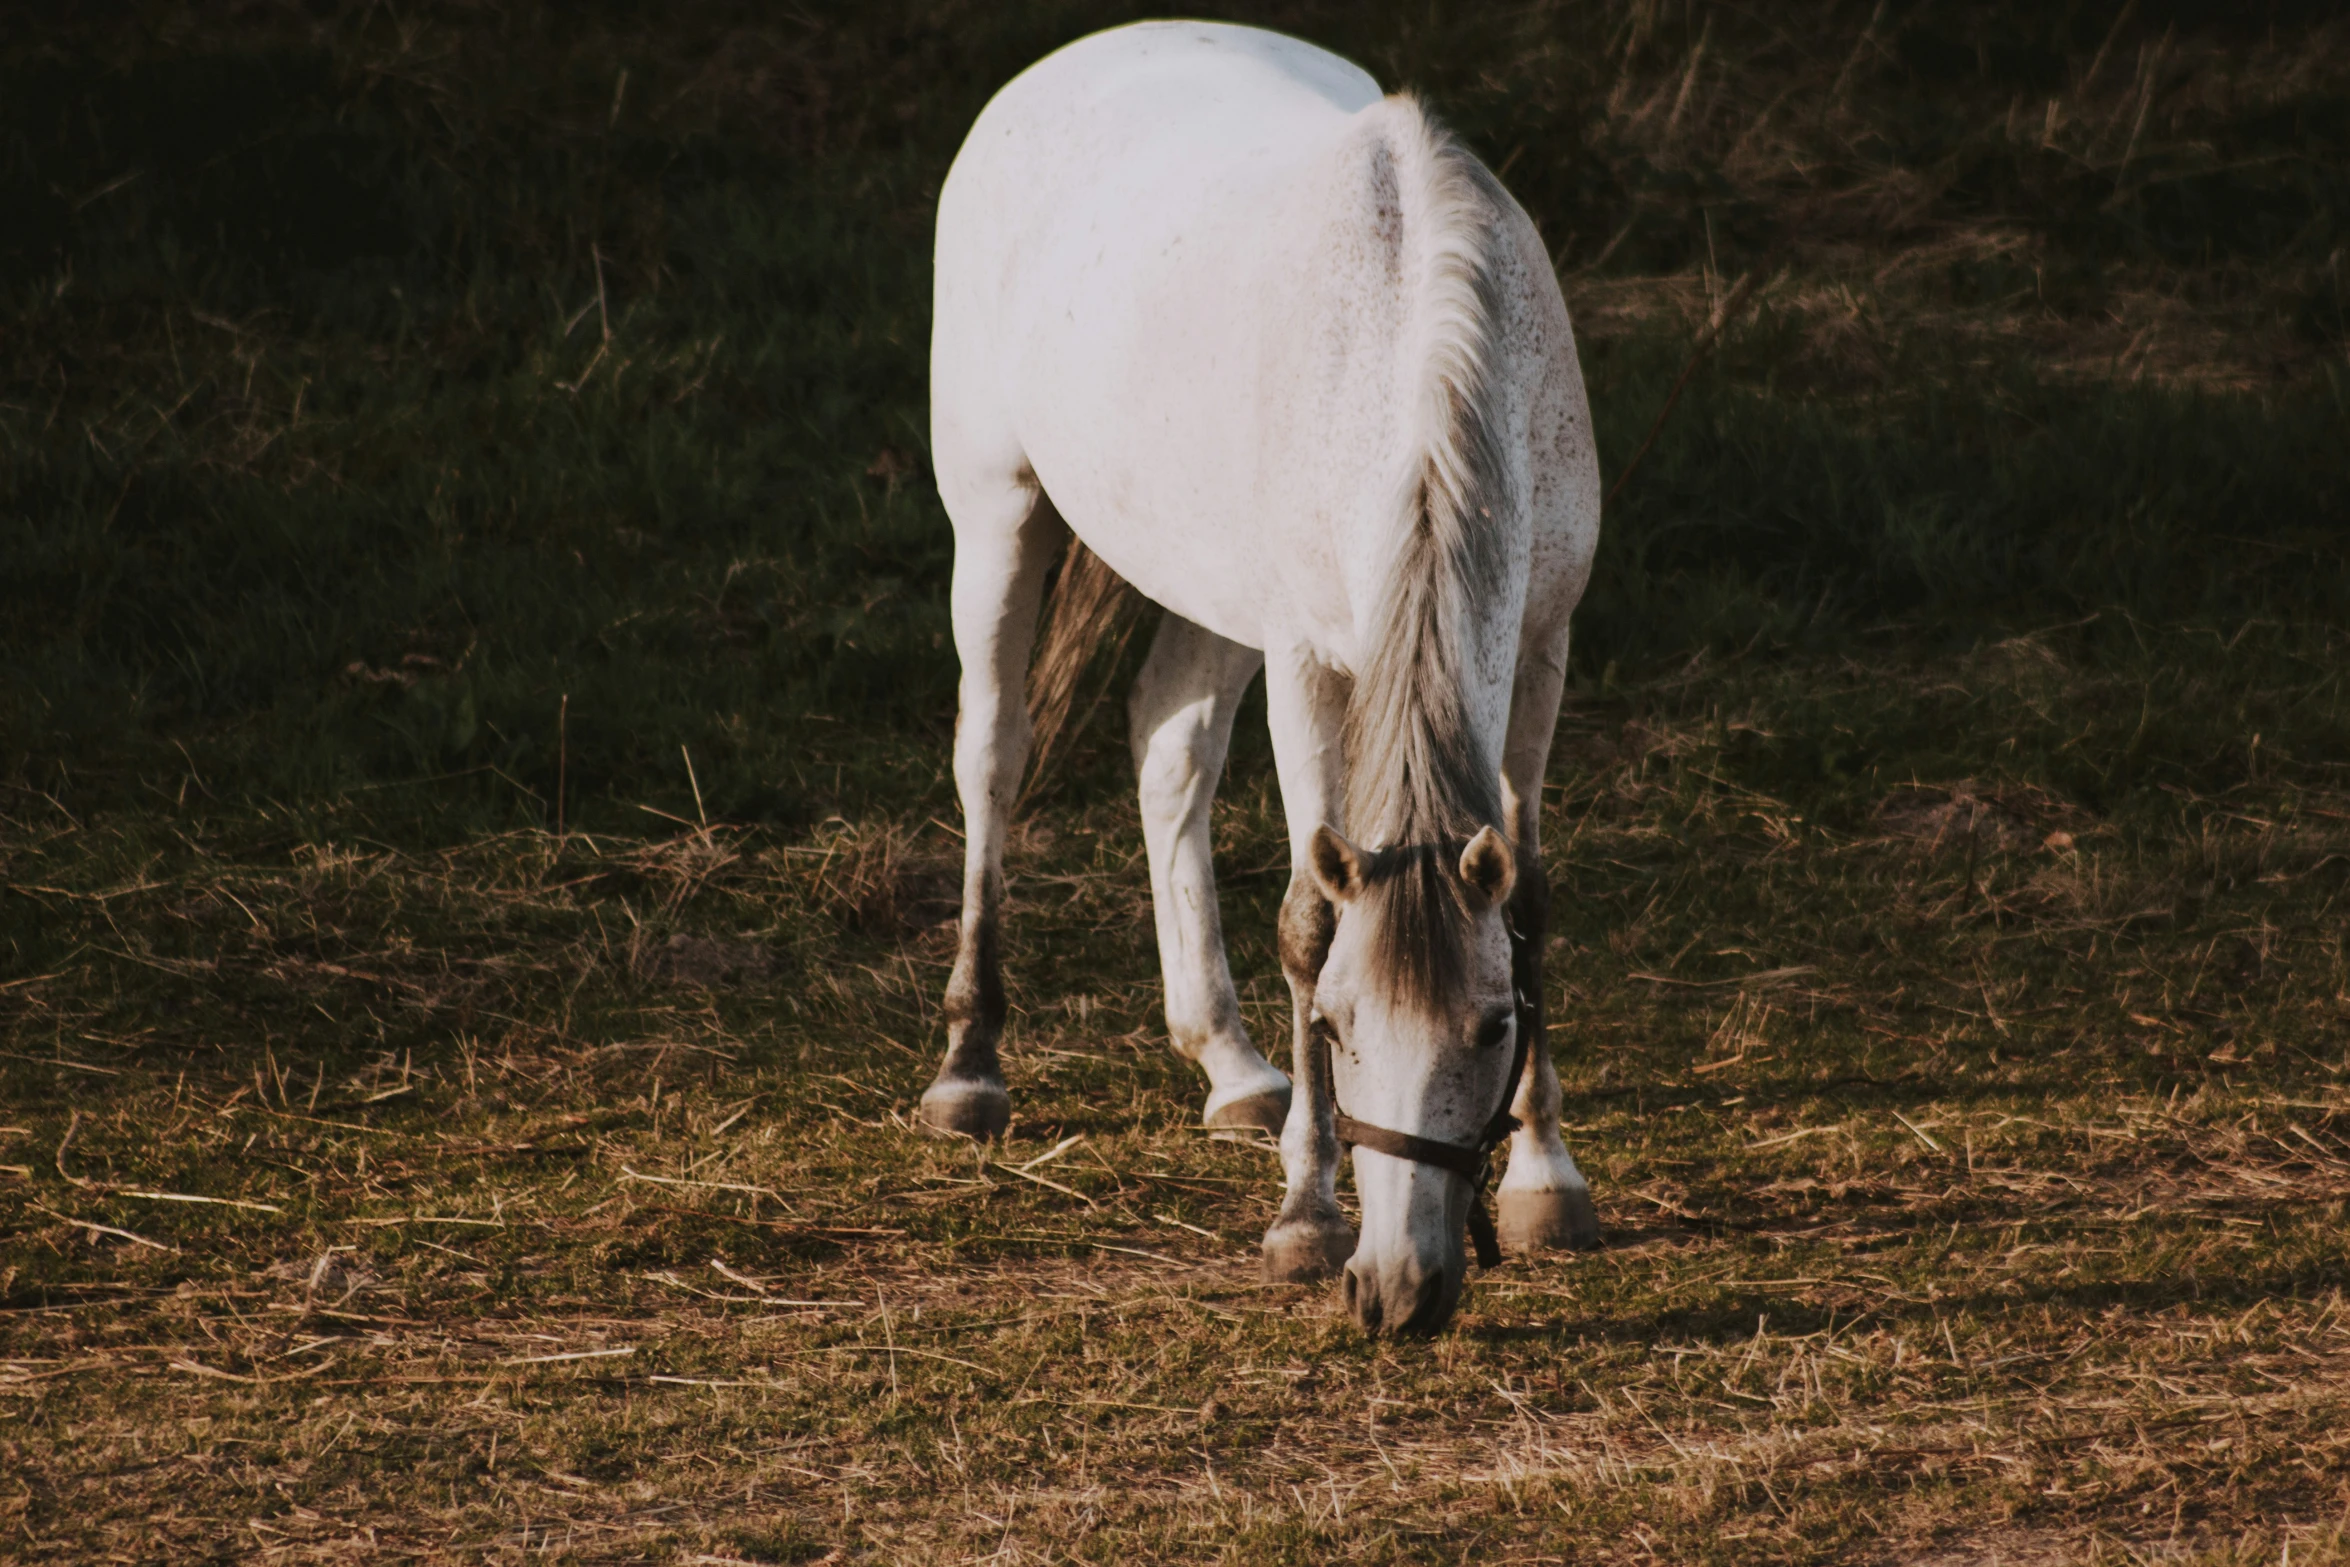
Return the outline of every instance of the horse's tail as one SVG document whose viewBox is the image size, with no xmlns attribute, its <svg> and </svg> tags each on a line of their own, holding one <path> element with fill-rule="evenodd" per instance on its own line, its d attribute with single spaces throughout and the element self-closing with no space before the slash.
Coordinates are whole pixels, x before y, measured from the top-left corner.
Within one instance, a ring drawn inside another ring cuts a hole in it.
<svg viewBox="0 0 2350 1567">
<path fill-rule="evenodd" d="M 1464 838 L 1499 818 L 1498 790 L 1471 730 L 1465 704 L 1471 616 L 1504 587 L 1508 474 L 1492 383 L 1501 300 L 1493 250 L 1508 198 L 1490 174 L 1407 96 L 1388 100 L 1389 130 L 1383 141 L 1401 227 L 1399 258 L 1407 302 L 1407 410 L 1409 451 L 1389 568 L 1365 635 L 1346 721 L 1348 830 L 1373 842 Z"/>
<path fill-rule="evenodd" d="M 1032 734 L 1028 795 L 1041 785 L 1062 741 L 1072 732 L 1068 724 L 1081 678 L 1098 653 L 1108 650 L 1113 662 L 1126 646 L 1140 618 L 1141 595 L 1072 533 L 1044 613 L 1044 621 L 1029 675 L 1028 705 Z M 1101 698 L 1097 695 L 1077 724 L 1080 730 Z"/>
</svg>

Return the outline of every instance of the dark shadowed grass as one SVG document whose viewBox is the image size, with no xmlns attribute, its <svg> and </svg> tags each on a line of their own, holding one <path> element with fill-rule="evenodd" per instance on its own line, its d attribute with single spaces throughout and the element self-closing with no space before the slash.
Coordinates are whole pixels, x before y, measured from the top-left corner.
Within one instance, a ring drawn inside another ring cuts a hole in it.
<svg viewBox="0 0 2350 1567">
<path fill-rule="evenodd" d="M 1278 1181 L 1270 1152 L 1198 1132 L 1199 1083 L 1165 1048 L 1116 692 L 1027 814 L 1012 852 L 1013 1137 L 991 1153 L 912 1136 L 906 1114 L 935 1063 L 956 896 L 945 532 L 923 456 L 927 223 L 939 176 L 986 93 L 1052 44 L 1130 13 L 1099 5 L 745 8 L 736 5 L 70 11 L 0 48 L 0 1535 L 24 1559 L 547 1555 L 587 1560 L 2305 1562 L 2346 1559 L 2349 709 L 2345 704 L 2344 33 L 2324 7 L 1273 6 L 1254 11 L 1422 88 L 1523 199 L 1559 258 L 1612 479 L 1739 277 L 1759 279 L 1609 516 L 1550 784 L 1552 1044 L 1610 1244 L 1593 1256 L 1510 1259 L 1433 1345 L 1362 1341 L 1324 1293 L 1254 1282 Z M 1215 829 L 1235 966 L 1258 1038 L 1286 1034 L 1270 931 L 1287 866 L 1259 712 L 1248 713 Z"/>
<path fill-rule="evenodd" d="M 806 826 L 846 803 L 901 803 L 930 784 L 899 747 L 936 747 L 952 719 L 943 599 L 950 550 L 923 461 L 928 220 L 946 158 L 985 94 L 1050 44 L 1117 17 L 1101 7 L 861 7 L 852 19 L 688 5 L 655 27 L 627 11 L 251 7 L 233 28 L 84 19 L 25 35 L 7 57 L 0 282 L 14 326 L 0 352 L 0 753 L 8 777 L 91 801 L 141 799 L 194 773 L 219 800 L 304 800 L 464 771 L 469 823 L 551 825 L 557 771 L 583 822 L 676 789 L 690 745 L 706 798 L 728 815 Z M 1767 278 L 1612 517 L 1577 656 L 1592 671 L 1672 660 L 1693 647 L 1824 647 L 1892 620 L 1958 643 L 2117 607 L 2144 621 L 2339 620 L 2349 603 L 2340 548 L 2350 396 L 2341 375 L 2345 130 L 2340 29 L 2185 9 L 2128 19 L 2021 8 L 1963 17 L 1673 11 L 1631 7 L 1277 8 L 1265 13 L 1423 88 L 1507 177 L 1554 245 L 1580 325 L 1606 460 L 1628 459 L 1732 277 Z M 428 834 L 453 827 L 446 790 L 398 816 Z"/>
</svg>

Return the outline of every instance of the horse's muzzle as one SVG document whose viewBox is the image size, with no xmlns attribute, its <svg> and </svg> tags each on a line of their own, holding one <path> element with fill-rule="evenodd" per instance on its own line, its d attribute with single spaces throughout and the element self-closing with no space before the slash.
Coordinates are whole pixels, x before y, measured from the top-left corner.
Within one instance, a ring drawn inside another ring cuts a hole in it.
<svg viewBox="0 0 2350 1567">
<path fill-rule="evenodd" d="M 1359 1253 L 1344 1268 L 1341 1288 L 1352 1319 L 1368 1334 L 1431 1335 L 1443 1329 L 1457 1308 L 1465 1282 L 1465 1257 L 1449 1265 L 1430 1265 L 1415 1254 L 1385 1259 L 1371 1259 Z"/>
</svg>

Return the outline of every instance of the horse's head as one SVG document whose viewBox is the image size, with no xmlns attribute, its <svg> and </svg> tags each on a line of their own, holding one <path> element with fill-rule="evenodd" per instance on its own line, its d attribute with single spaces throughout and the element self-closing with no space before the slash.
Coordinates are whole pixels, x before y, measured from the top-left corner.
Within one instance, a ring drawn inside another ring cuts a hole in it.
<svg viewBox="0 0 2350 1567">
<path fill-rule="evenodd" d="M 1362 851 L 1325 826 L 1310 848 L 1314 878 L 1337 911 L 1336 926 L 1315 990 L 1315 1006 L 1330 1038 L 1333 1088 L 1342 1114 L 1375 1129 L 1463 1149 L 1475 1149 L 1513 1085 L 1509 1080 L 1517 1053 L 1511 942 L 1504 911 L 1515 881 L 1514 854 L 1498 832 L 1487 825 L 1464 845 L 1414 844 Z M 1377 1150 L 1358 1141 L 1352 1158 L 1362 1214 L 1359 1243 L 1344 1271 L 1343 1291 L 1353 1317 L 1366 1331 L 1435 1332 L 1457 1306 L 1466 1274 L 1463 1231 L 1476 1194 L 1474 1176 L 1436 1162 Z"/>
</svg>

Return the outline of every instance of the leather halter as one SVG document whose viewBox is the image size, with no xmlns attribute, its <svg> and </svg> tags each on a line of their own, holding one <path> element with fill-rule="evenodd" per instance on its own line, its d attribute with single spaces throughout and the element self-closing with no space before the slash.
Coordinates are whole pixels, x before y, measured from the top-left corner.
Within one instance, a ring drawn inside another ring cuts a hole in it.
<svg viewBox="0 0 2350 1567">
<path fill-rule="evenodd" d="M 1516 1041 L 1501 1100 L 1474 1145 L 1439 1141 L 1358 1121 L 1337 1107 L 1335 1083 L 1325 1067 L 1322 1080 L 1329 1085 L 1337 1138 L 1343 1143 L 1447 1170 L 1472 1182 L 1472 1197 L 1467 1223 L 1479 1266 L 1490 1270 L 1501 1261 L 1494 1221 L 1485 1201 L 1493 1151 L 1521 1125 L 1511 1111 L 1532 1046 L 1533 1008 L 1523 990 L 1513 987 Z M 1522 940 L 1505 912 L 1505 923 L 1514 948 Z M 1326 1050 L 1328 1024 L 1318 1029 Z"/>
</svg>

